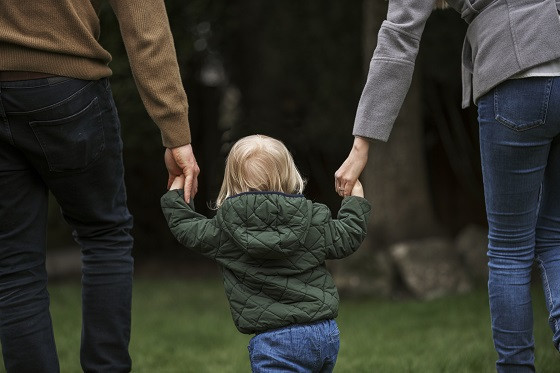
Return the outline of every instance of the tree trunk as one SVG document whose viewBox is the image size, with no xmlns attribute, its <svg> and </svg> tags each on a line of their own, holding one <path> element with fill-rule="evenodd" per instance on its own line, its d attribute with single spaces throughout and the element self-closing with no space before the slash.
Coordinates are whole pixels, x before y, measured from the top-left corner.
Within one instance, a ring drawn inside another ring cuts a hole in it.
<svg viewBox="0 0 560 373">
<path fill-rule="evenodd" d="M 369 160 L 361 178 L 364 184 L 365 196 L 373 205 L 367 236 L 359 251 L 345 260 L 329 262 L 329 267 L 333 272 L 338 287 L 341 292 L 348 295 L 380 295 L 389 296 L 395 293 L 397 273 L 387 249 L 391 245 L 399 241 L 430 236 L 438 231 L 428 185 L 428 177 L 423 144 L 423 131 L 418 78 L 415 77 L 396 122 L 389 142 L 373 141 L 370 146 Z M 367 74 L 370 61 L 377 42 L 377 33 L 387 13 L 386 2 L 375 0 L 363 0 L 363 34 L 364 70 Z"/>
<path fill-rule="evenodd" d="M 427 167 L 424 149 L 424 140 L 419 82 L 415 74 L 409 91 L 388 142 L 375 141 L 371 143 L 368 163 L 363 174 L 363 178 L 366 196 L 373 204 L 373 211 L 370 222 L 368 237 L 364 245 L 370 249 L 381 246 L 385 247 L 399 241 L 429 236 L 438 231 L 429 188 Z M 364 68 L 366 72 L 377 41 L 376 35 L 387 12 L 387 3 L 376 0 L 364 0 L 364 46 Z"/>
</svg>

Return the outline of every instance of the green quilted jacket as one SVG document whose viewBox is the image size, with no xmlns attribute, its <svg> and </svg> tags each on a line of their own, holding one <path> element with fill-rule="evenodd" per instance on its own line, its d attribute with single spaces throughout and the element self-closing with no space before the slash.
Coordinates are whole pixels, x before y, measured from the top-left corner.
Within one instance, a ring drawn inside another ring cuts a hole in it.
<svg viewBox="0 0 560 373">
<path fill-rule="evenodd" d="M 330 210 L 324 205 L 312 202 L 301 195 L 289 195 L 273 192 L 254 192 L 244 193 L 228 198 L 218 210 L 216 216 L 211 220 L 196 212 L 184 202 L 182 191 L 173 190 L 166 193 L 161 200 L 162 208 L 172 233 L 183 245 L 217 261 L 222 270 L 225 289 L 234 322 L 240 332 L 250 334 L 290 325 L 335 318 L 338 313 L 338 294 L 332 277 L 325 266 L 325 260 L 344 258 L 357 250 L 365 236 L 370 207 L 369 201 L 359 197 L 344 197 L 337 219 L 332 219 Z"/>
</svg>

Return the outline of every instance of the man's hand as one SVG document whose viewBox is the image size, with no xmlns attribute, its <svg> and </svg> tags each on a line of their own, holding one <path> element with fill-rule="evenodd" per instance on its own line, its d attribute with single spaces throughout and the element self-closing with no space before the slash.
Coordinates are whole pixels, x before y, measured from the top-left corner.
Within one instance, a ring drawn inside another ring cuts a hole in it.
<svg viewBox="0 0 560 373">
<path fill-rule="evenodd" d="M 184 198 L 187 203 L 189 203 L 191 198 L 195 196 L 198 190 L 198 182 L 197 178 L 200 171 L 195 158 L 191 145 L 189 144 L 179 147 L 166 149 L 164 157 L 165 164 L 169 174 L 168 179 L 167 188 L 169 189 L 177 176 L 185 176 L 184 188 Z"/>
<path fill-rule="evenodd" d="M 340 167 L 335 173 L 335 191 L 341 196 L 350 196 L 355 184 L 363 170 L 368 160 L 369 143 L 366 139 L 359 137 L 355 137 L 353 145 L 349 155 Z"/>
</svg>

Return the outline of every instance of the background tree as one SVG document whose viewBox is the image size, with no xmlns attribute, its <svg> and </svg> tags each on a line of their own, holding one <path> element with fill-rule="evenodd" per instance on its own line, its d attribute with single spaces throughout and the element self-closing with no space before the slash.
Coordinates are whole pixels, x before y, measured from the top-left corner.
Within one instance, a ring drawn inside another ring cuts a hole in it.
<svg viewBox="0 0 560 373">
<path fill-rule="evenodd" d="M 371 219 L 367 247 L 378 245 L 386 246 L 401 240 L 424 237 L 434 234 L 438 228 L 429 189 L 426 159 L 424 151 L 424 136 L 420 80 L 416 70 L 409 90 L 388 142 L 384 143 L 379 141 L 372 142 L 368 163 L 363 175 L 366 196 L 375 206 Z M 364 71 L 367 71 L 377 40 L 376 35 L 387 13 L 387 3 L 374 0 L 364 0 L 364 46 Z"/>
</svg>

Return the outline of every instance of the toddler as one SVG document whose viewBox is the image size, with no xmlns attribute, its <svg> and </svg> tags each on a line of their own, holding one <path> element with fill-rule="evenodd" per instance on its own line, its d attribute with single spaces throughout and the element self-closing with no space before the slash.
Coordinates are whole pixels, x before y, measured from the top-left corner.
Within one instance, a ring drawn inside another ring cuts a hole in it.
<svg viewBox="0 0 560 373">
<path fill-rule="evenodd" d="M 216 204 L 218 209 L 215 218 L 209 219 L 195 211 L 183 199 L 183 177 L 177 177 L 168 192 L 161 198 L 161 205 L 171 231 L 180 243 L 216 261 L 222 270 L 224 285 L 234 323 L 240 332 L 255 335 L 248 346 L 252 372 L 332 372 L 336 361 L 339 347 L 339 332 L 334 318 L 338 315 L 339 297 L 332 277 L 325 265 L 325 260 L 344 258 L 357 250 L 365 236 L 370 205 L 364 198 L 361 184 L 357 182 L 350 197 L 344 197 L 337 219 L 332 219 L 330 210 L 323 204 L 314 203 L 303 196 L 304 182 L 295 165 L 291 155 L 281 141 L 262 135 L 253 135 L 241 139 L 234 144 L 227 158 L 224 179 Z"/>
</svg>

